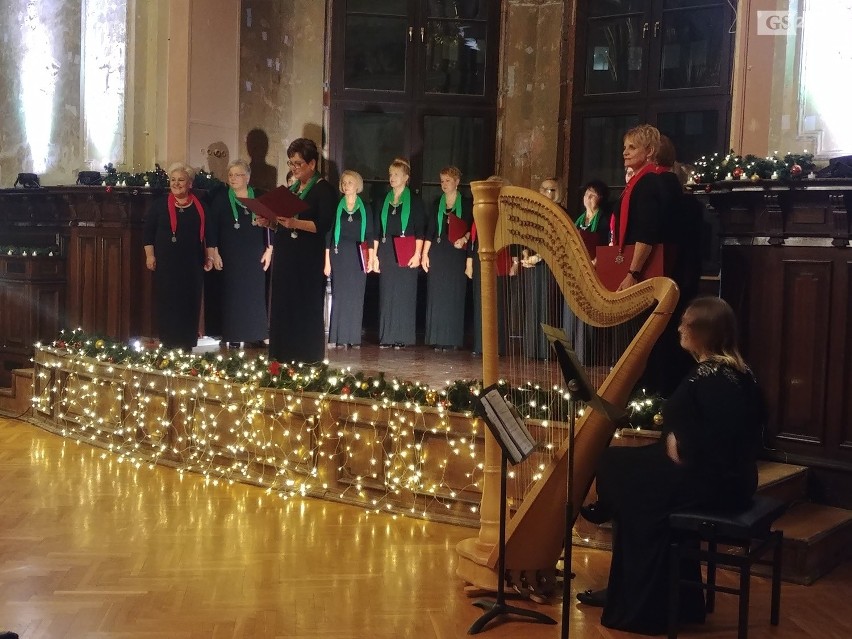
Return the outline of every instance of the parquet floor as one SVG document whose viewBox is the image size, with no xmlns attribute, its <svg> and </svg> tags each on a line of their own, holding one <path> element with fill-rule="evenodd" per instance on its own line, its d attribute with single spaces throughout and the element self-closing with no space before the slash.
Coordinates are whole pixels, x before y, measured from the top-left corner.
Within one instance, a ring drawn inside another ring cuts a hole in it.
<svg viewBox="0 0 852 639">
<path fill-rule="evenodd" d="M 283 501 L 252 486 L 206 484 L 199 476 L 182 476 L 168 467 L 136 468 L 118 462 L 105 451 L 62 439 L 25 422 L 0 419 L 0 627 L 15 630 L 25 639 L 203 639 L 292 637 L 342 639 L 461 638 L 478 615 L 454 576 L 454 545 L 473 531 L 414 519 L 369 515 L 357 508 L 318 500 Z M 765 579 L 753 579 L 751 639 L 845 639 L 852 636 L 852 565 L 846 564 L 810 587 L 783 584 L 781 627 L 768 625 L 768 585 Z M 720 594 L 717 611 L 704 626 L 686 631 L 680 636 L 719 639 L 735 637 L 736 599 Z M 575 550 L 576 589 L 603 584 L 609 561 L 608 552 Z M 570 637 L 586 639 L 630 637 L 599 627 L 599 613 L 571 603 Z M 482 636 L 490 638 L 556 639 L 560 628 L 513 621 L 494 627 Z M 536 608 L 558 619 L 562 611 L 558 604 Z"/>
</svg>

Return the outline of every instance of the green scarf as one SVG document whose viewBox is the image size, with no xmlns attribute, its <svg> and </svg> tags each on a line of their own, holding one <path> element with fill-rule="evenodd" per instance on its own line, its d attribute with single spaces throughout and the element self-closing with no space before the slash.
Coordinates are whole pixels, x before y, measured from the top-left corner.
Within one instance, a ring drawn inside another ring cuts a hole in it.
<svg viewBox="0 0 852 639">
<path fill-rule="evenodd" d="M 229 187 L 228 191 L 228 195 L 235 223 L 238 223 L 238 206 L 241 208 L 245 208 L 240 204 L 238 205 L 235 193 L 233 189 Z M 255 194 L 253 189 L 250 185 L 247 190 L 249 198 L 254 198 Z M 251 213 L 253 223 L 255 219 L 255 214 Z"/>
<path fill-rule="evenodd" d="M 320 178 L 320 174 L 317 172 L 315 172 L 303 190 L 299 192 L 300 183 L 298 182 L 289 187 L 292 193 L 296 193 L 301 200 L 304 200 L 310 191 Z"/>
<path fill-rule="evenodd" d="M 344 210 L 348 211 L 346 208 L 346 199 L 345 196 L 339 202 L 336 213 L 336 222 L 334 234 L 334 241 L 335 249 L 338 245 L 340 236 L 340 222 L 342 214 Z M 361 242 L 365 242 L 366 226 L 367 219 L 365 208 L 360 196 L 356 196 L 355 207 L 352 211 L 357 210 L 361 213 Z"/>
<path fill-rule="evenodd" d="M 441 237 L 442 233 L 443 221 L 444 214 L 446 210 L 446 194 L 442 193 L 439 203 L 438 210 L 438 237 Z M 457 218 L 461 219 L 462 217 L 461 195 L 457 192 L 453 210 Z"/>
<path fill-rule="evenodd" d="M 598 231 L 597 229 L 600 217 L 600 212 L 598 209 L 587 227 L 582 226 L 582 222 L 585 218 L 585 212 L 580 216 L 576 219 L 575 226 L 582 230 L 586 230 L 593 233 Z"/>
<path fill-rule="evenodd" d="M 410 215 L 411 196 L 409 188 L 405 187 L 401 195 L 401 204 L 402 208 L 401 217 L 402 236 L 404 237 Z M 383 238 L 387 233 L 387 226 L 388 210 L 393 198 L 394 193 L 392 189 L 386 196 L 381 213 L 381 218 Z"/>
</svg>

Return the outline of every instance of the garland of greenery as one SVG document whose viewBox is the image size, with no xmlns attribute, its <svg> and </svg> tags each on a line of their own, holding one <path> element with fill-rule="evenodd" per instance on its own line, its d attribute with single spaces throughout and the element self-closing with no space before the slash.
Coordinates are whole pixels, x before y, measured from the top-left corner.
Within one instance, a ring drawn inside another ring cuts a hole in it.
<svg viewBox="0 0 852 639">
<path fill-rule="evenodd" d="M 216 352 L 194 353 L 166 349 L 155 344 L 134 348 L 106 337 L 87 333 L 77 329 L 69 332 L 65 331 L 51 344 L 55 348 L 109 363 L 136 366 L 148 366 L 157 370 L 210 379 L 230 379 L 239 382 L 253 380 L 259 387 L 331 394 L 345 397 L 406 402 L 435 407 L 463 414 L 471 414 L 482 386 L 481 380 L 456 380 L 438 391 L 416 381 L 389 379 L 383 372 L 373 375 L 334 368 L 325 362 L 313 365 L 280 362 L 261 356 L 252 361 L 236 353 L 225 355 Z M 565 421 L 569 415 L 570 401 L 568 392 L 554 392 L 530 381 L 516 388 L 501 380 L 498 387 L 527 419 Z M 651 428 L 661 425 L 657 416 L 663 398 L 641 394 L 629 403 L 630 422 L 635 427 Z"/>
<path fill-rule="evenodd" d="M 775 153 L 764 158 L 749 154 L 743 157 L 730 150 L 727 154 L 715 153 L 710 156 L 703 156 L 696 162 L 690 176 L 691 182 L 705 185 L 728 180 L 750 180 L 775 179 L 785 182 L 791 182 L 808 177 L 815 168 L 812 153 L 788 153 L 781 158 Z"/>
</svg>

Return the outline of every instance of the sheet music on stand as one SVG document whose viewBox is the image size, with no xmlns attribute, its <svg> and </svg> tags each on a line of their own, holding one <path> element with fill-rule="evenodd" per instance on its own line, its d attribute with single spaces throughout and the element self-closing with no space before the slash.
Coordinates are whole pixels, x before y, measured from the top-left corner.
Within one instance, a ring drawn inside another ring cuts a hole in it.
<svg viewBox="0 0 852 639">
<path fill-rule="evenodd" d="M 536 446 L 536 442 L 525 425 L 524 420 L 513 405 L 504 398 L 496 384 L 485 388 L 480 394 L 478 401 L 479 413 L 506 454 L 509 461 L 514 465 L 519 463 L 528 457 Z"/>
</svg>

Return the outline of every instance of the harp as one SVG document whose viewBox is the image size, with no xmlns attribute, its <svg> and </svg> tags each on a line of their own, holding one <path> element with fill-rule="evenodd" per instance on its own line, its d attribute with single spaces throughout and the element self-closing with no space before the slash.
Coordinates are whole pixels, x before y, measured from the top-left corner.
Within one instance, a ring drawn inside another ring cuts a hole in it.
<svg viewBox="0 0 852 639">
<path fill-rule="evenodd" d="M 618 407 L 625 406 L 657 338 L 661 335 L 677 303 L 679 292 L 674 282 L 663 277 L 648 279 L 622 292 L 611 292 L 600 283 L 582 237 L 559 206 L 534 191 L 503 185 L 498 181 L 473 182 L 474 213 L 480 245 L 483 355 L 483 381 L 486 386 L 498 381 L 496 252 L 513 243 L 533 248 L 550 269 L 568 305 L 579 319 L 593 327 L 617 326 L 635 318 L 634 326 L 651 310 L 598 389 L 599 396 Z M 615 425 L 595 411 L 587 411 L 578 421 L 574 441 L 562 441 L 507 523 L 505 556 L 507 571 L 553 571 L 562 551 L 564 540 L 565 505 L 567 500 L 567 447 L 574 445 L 574 475 L 571 487 L 575 508 L 579 508 L 592 483 L 597 460 L 614 435 Z M 500 447 L 490 434 L 486 432 L 479 535 L 457 544 L 457 575 L 472 586 L 492 591 L 497 589 L 500 476 Z"/>
</svg>

